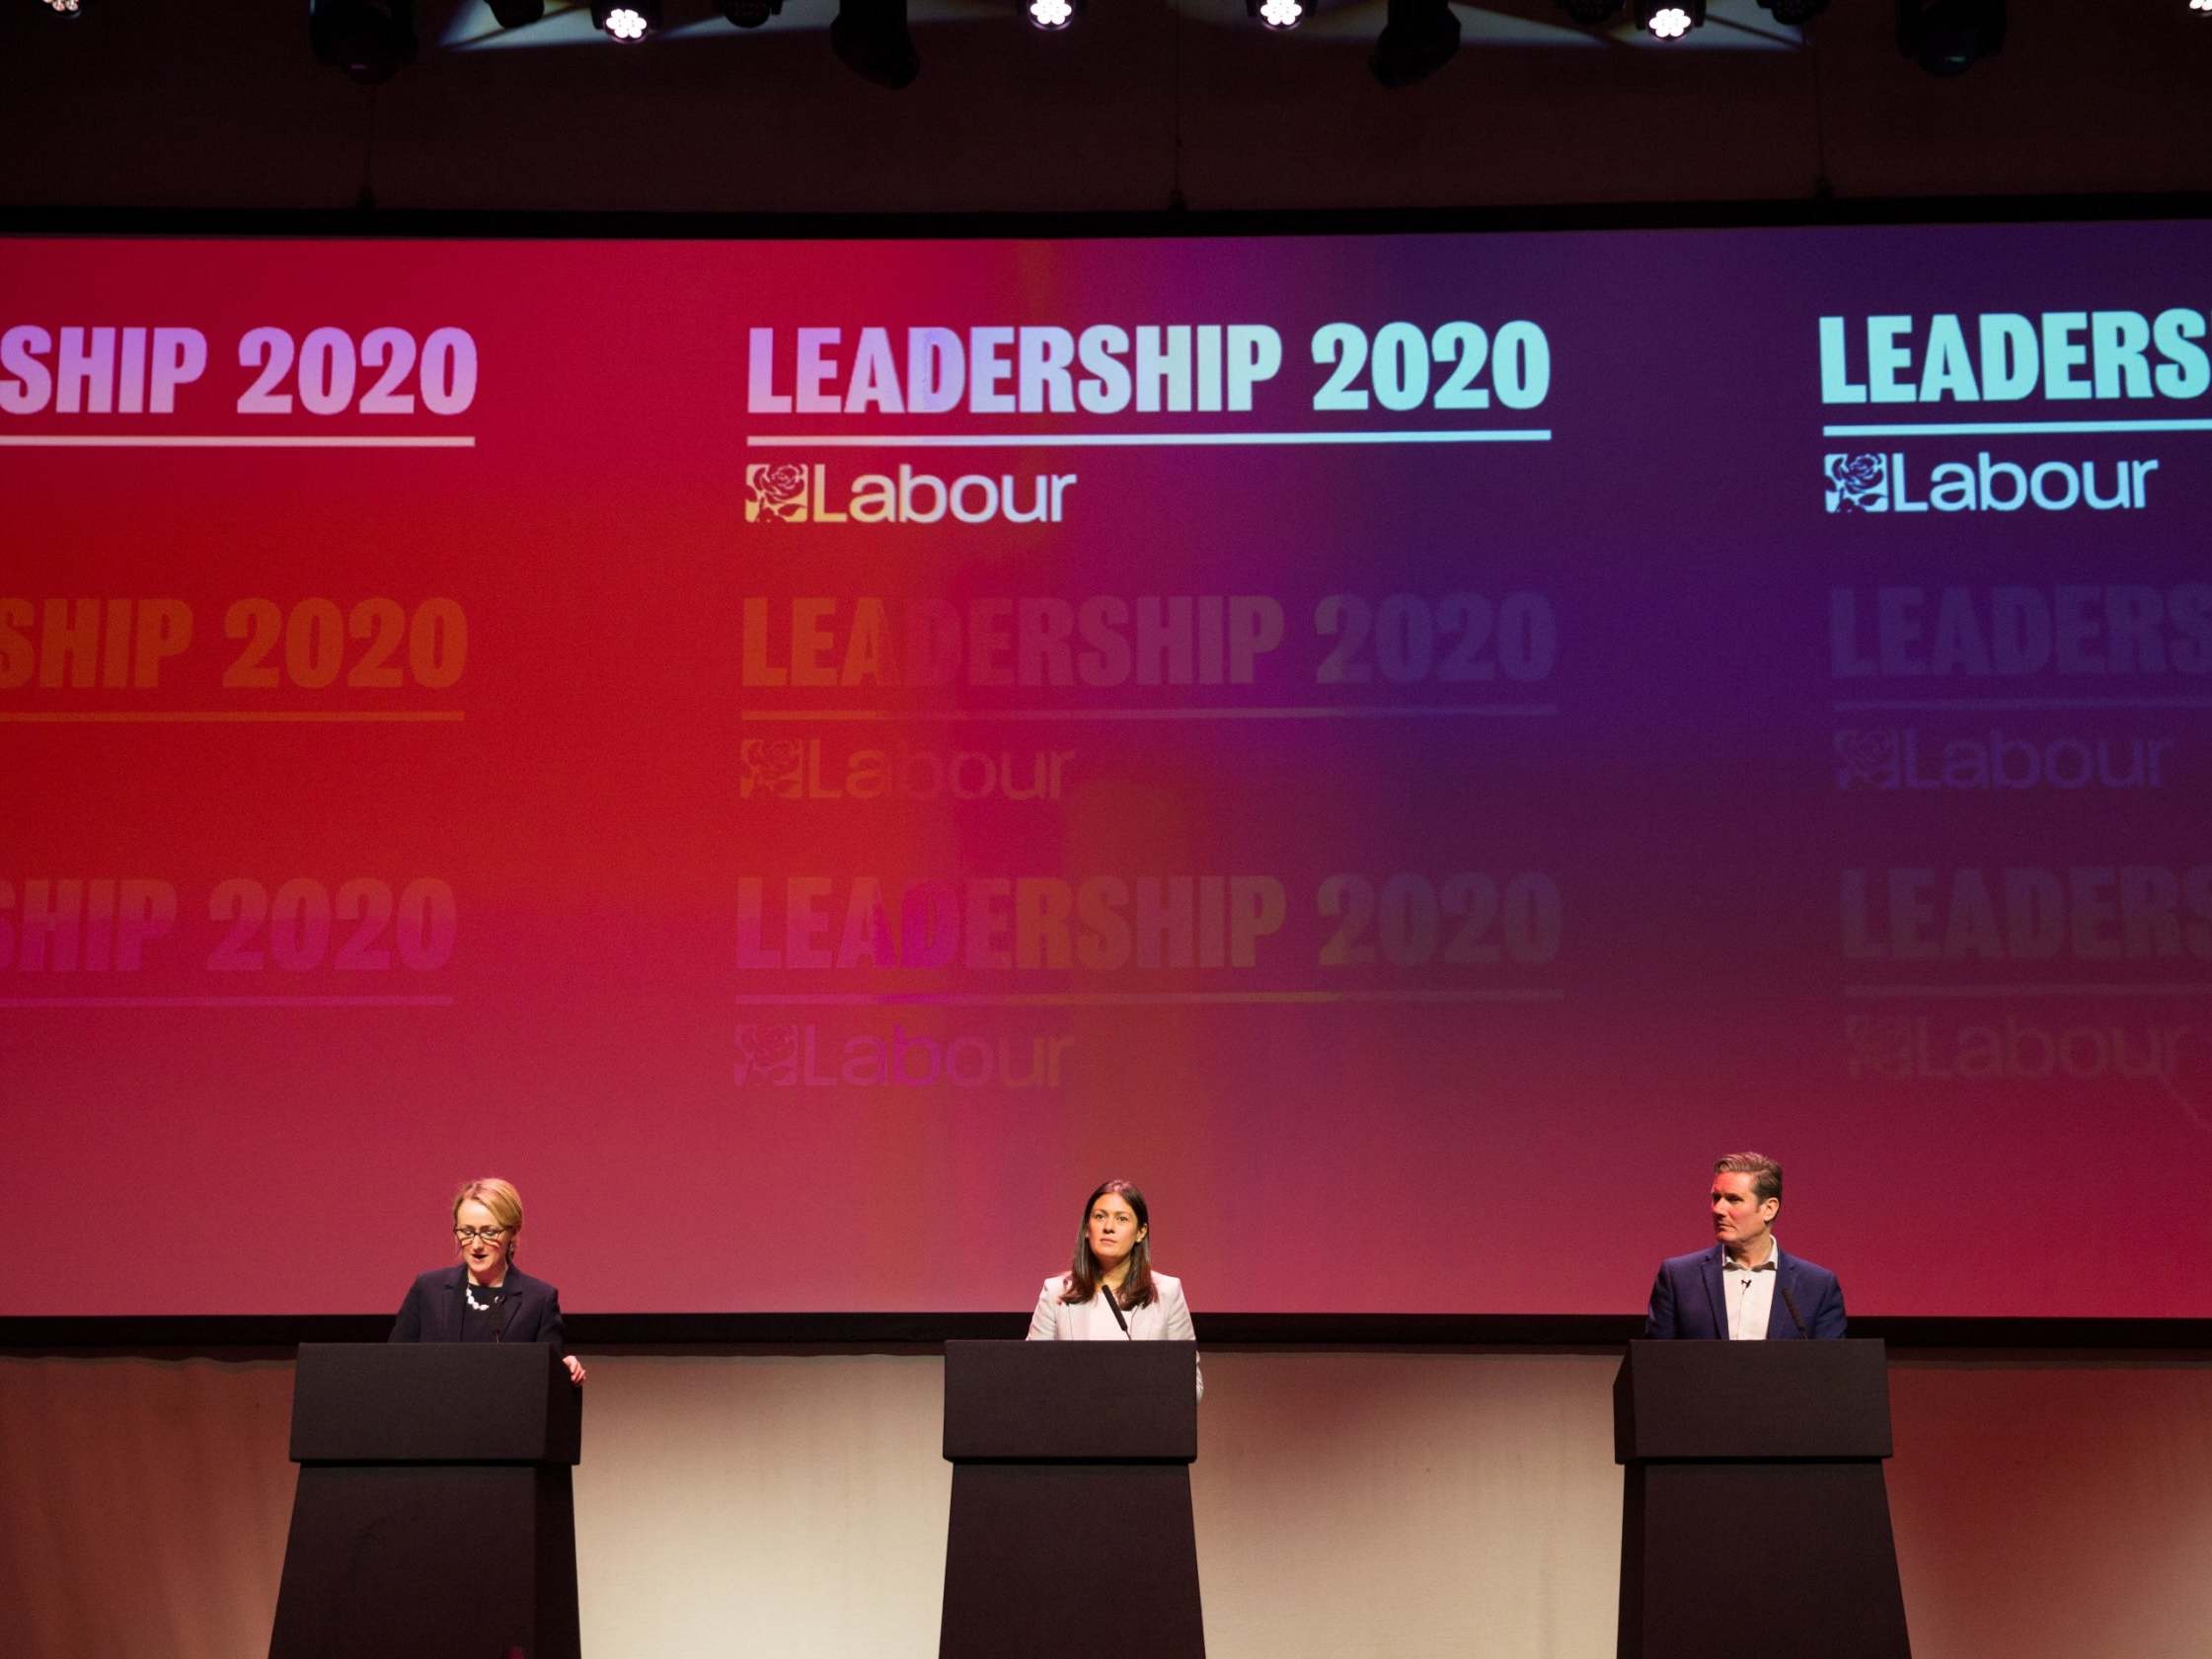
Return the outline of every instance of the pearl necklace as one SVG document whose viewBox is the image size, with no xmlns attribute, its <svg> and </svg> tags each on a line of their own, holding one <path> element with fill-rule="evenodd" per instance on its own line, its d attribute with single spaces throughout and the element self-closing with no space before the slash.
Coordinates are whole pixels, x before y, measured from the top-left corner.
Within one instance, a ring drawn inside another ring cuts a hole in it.
<svg viewBox="0 0 2212 1659">
<path fill-rule="evenodd" d="M 477 1287 L 474 1282 L 465 1278 L 464 1283 L 465 1296 L 469 1307 L 476 1312 L 491 1312 L 497 1304 L 500 1299 L 496 1293 L 490 1302 L 478 1302 L 476 1294 Z M 498 1287 L 484 1287 L 495 1292 Z"/>
</svg>

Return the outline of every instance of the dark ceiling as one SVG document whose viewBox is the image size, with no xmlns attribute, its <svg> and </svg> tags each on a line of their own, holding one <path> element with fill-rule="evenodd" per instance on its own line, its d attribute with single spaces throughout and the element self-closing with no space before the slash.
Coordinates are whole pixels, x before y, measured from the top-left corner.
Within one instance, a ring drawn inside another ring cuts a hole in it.
<svg viewBox="0 0 2212 1659">
<path fill-rule="evenodd" d="M 2212 187 L 2212 18 L 2191 17 L 2185 0 L 2015 0 L 2004 53 L 1958 79 L 1935 80 L 1897 53 L 1891 0 L 1836 0 L 1798 43 L 1747 0 L 1715 0 L 1715 22 L 1689 51 L 1571 28 L 1551 0 L 1460 7 L 1466 38 L 1454 61 L 1417 87 L 1386 92 L 1366 72 L 1383 3 L 1329 8 L 1293 36 L 1272 36 L 1247 20 L 1242 0 L 1098 0 L 1065 36 L 1040 36 L 1019 22 L 1011 1 L 914 0 L 921 79 L 896 94 L 859 80 L 831 56 L 825 29 L 836 0 L 794 0 L 767 29 L 739 33 L 697 0 L 670 0 L 671 20 L 695 26 L 633 48 L 585 38 L 466 47 L 475 0 L 421 0 L 421 61 L 379 89 L 356 86 L 309 56 L 305 0 L 89 0 L 94 14 L 69 25 L 44 17 L 39 0 L 0 0 L 0 207 L 343 210 L 369 186 L 382 209 L 522 211 L 1053 213 L 1515 207 L 1519 205 L 2197 192 Z M 556 0 L 544 38 L 581 32 Z"/>
</svg>

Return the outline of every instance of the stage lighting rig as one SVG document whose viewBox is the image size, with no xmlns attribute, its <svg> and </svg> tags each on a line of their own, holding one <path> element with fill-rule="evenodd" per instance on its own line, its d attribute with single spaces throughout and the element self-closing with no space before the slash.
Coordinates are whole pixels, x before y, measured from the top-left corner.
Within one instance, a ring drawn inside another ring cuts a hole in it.
<svg viewBox="0 0 2212 1659">
<path fill-rule="evenodd" d="M 85 0 L 40 0 L 44 7 L 52 16 L 73 20 L 84 16 Z"/>
<path fill-rule="evenodd" d="M 773 17 L 780 16 L 785 0 L 717 0 L 717 8 L 726 21 L 735 27 L 748 30 L 762 27 Z"/>
<path fill-rule="evenodd" d="M 1381 85 L 1393 89 L 1411 85 L 1442 67 L 1455 54 L 1461 38 L 1461 26 L 1446 0 L 1388 0 L 1385 24 L 1369 61 L 1372 74 Z"/>
<path fill-rule="evenodd" d="M 1897 0 L 1897 34 L 1900 52 L 1918 61 L 1929 74 L 1947 78 L 1966 72 L 1977 61 L 1997 55 L 2003 43 L 2007 20 L 2005 0 Z"/>
<path fill-rule="evenodd" d="M 1246 0 L 1248 16 L 1258 20 L 1270 32 L 1283 32 L 1297 28 L 1307 15 L 1308 7 L 1305 0 Z"/>
<path fill-rule="evenodd" d="M 906 0 L 842 0 L 829 32 L 832 50 L 839 60 L 865 79 L 893 90 L 901 90 L 918 78 L 919 60 L 908 27 Z"/>
<path fill-rule="evenodd" d="M 591 0 L 591 17 L 593 25 L 610 38 L 621 42 L 636 43 L 662 30 L 664 18 L 662 0 L 618 0 L 612 4 Z"/>
<path fill-rule="evenodd" d="M 1042 32 L 1056 33 L 1065 31 L 1084 9 L 1084 0 L 1024 0 L 1023 9 L 1024 16 L 1032 27 Z"/>
<path fill-rule="evenodd" d="M 545 13 L 545 0 L 489 0 L 490 8 L 496 20 L 502 29 L 512 30 L 522 28 L 542 20 Z"/>
<path fill-rule="evenodd" d="M 1706 22 L 1707 0 L 1637 0 L 1636 14 L 1639 28 L 1663 41 L 1680 39 Z"/>
<path fill-rule="evenodd" d="M 349 78 L 366 85 L 385 81 L 416 60 L 418 48 L 413 0 L 310 0 L 310 44 L 316 59 L 343 70 Z"/>
</svg>

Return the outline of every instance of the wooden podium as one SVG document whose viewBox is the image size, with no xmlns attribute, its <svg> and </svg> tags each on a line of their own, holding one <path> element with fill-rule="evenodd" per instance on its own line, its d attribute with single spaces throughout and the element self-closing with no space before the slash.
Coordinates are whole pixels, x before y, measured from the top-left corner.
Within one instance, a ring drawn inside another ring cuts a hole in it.
<svg viewBox="0 0 2212 1659">
<path fill-rule="evenodd" d="M 1892 1452 L 1884 1344 L 1878 1341 L 1633 1341 L 1615 1383 L 1616 1460 L 1626 1467 L 1618 1659 L 1709 1659 L 1730 1630 L 1768 1659 L 1909 1659 L 1910 1651 L 1881 1464 Z"/>
<path fill-rule="evenodd" d="M 953 1341 L 946 1344 L 944 1456 L 954 1465 L 941 1631 L 940 1659 L 1060 1659 L 1092 1629 L 1109 1646 L 1151 1659 L 1203 1659 L 1204 1645 L 1188 1470 L 1196 1455 L 1195 1344 L 1187 1342 L 1091 1342 Z"/>
<path fill-rule="evenodd" d="M 301 1344 L 297 1366 L 290 1455 L 299 1473 L 269 1651 L 275 1659 L 580 1659 L 571 1469 L 580 1456 L 580 1395 L 547 1344 Z"/>
</svg>

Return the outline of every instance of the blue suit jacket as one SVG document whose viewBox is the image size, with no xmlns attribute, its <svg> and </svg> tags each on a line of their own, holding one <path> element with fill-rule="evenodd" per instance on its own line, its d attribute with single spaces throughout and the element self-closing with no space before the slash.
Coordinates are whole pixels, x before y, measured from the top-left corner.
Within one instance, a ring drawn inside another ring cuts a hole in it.
<svg viewBox="0 0 2212 1659">
<path fill-rule="evenodd" d="M 1721 1274 L 1723 1247 L 1717 1244 L 1706 1250 L 1663 1260 L 1652 1290 L 1644 1334 L 1647 1339 L 1727 1339 L 1728 1327 Z M 1846 1333 L 1846 1314 L 1839 1282 L 1833 1273 L 1807 1260 L 1781 1251 L 1777 1244 L 1777 1283 L 1767 1332 L 1768 1339 L 1842 1338 Z"/>
<path fill-rule="evenodd" d="M 467 1269 L 457 1263 L 419 1275 L 409 1289 L 388 1340 L 392 1342 L 462 1341 L 461 1283 Z M 509 1267 L 503 1288 L 505 1319 L 499 1338 L 502 1342 L 550 1343 L 558 1355 L 565 1354 L 565 1332 L 556 1286 Z"/>
</svg>

